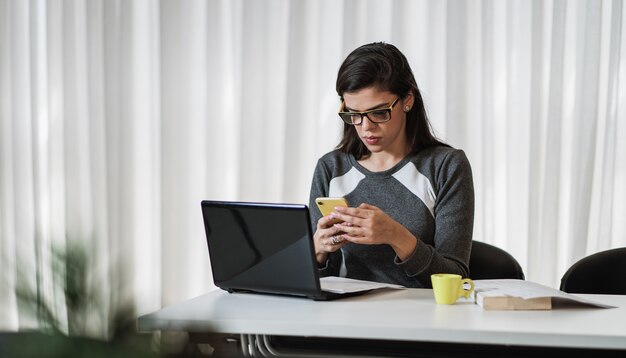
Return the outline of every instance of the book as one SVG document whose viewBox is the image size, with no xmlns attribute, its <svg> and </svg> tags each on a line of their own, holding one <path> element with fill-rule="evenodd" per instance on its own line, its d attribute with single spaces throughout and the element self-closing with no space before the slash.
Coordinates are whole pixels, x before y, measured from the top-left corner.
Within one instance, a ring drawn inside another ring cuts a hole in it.
<svg viewBox="0 0 626 358">
<path fill-rule="evenodd" d="M 548 310 L 552 309 L 552 301 L 551 297 L 540 297 L 524 299 L 525 298 L 506 296 L 489 296 L 488 294 L 478 293 L 476 300 L 477 304 L 487 310 Z"/>
<path fill-rule="evenodd" d="M 486 310 L 550 310 L 558 306 L 572 304 L 585 306 L 605 308 L 613 308 L 613 306 L 591 301 L 532 281 L 511 279 L 498 279 L 494 280 L 474 280 L 475 288 L 473 295 L 475 303 Z"/>
</svg>

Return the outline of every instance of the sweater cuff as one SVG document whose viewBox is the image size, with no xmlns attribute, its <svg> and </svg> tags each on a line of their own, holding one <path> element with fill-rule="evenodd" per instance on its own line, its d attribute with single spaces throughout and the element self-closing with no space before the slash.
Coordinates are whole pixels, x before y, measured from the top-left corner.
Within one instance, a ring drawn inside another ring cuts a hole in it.
<svg viewBox="0 0 626 358">
<path fill-rule="evenodd" d="M 397 255 L 395 258 L 394 263 L 404 270 L 407 275 L 411 277 L 415 276 L 421 273 L 427 269 L 432 259 L 432 250 L 424 243 L 420 240 L 418 240 L 415 249 L 411 255 L 405 260 L 401 261 Z"/>
<path fill-rule="evenodd" d="M 317 262 L 317 267 L 320 272 L 321 272 L 328 269 L 329 265 L 329 260 L 330 262 L 329 256 L 330 255 L 328 255 L 325 261 L 323 266 L 322 266 L 318 263 Z"/>
</svg>

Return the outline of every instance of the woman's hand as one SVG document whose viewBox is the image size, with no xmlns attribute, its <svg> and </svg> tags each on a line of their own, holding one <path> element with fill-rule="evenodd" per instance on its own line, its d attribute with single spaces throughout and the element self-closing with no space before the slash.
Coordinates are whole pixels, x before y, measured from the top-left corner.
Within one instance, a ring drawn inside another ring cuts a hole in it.
<svg viewBox="0 0 626 358">
<path fill-rule="evenodd" d="M 347 208 L 337 207 L 337 213 L 331 213 L 328 218 L 332 219 L 337 218 L 343 220 L 343 223 L 335 224 L 335 228 L 344 233 L 342 236 L 345 240 L 355 243 L 372 245 L 377 244 L 387 244 L 391 246 L 401 260 L 404 260 L 412 254 L 417 244 L 417 239 L 402 225 L 393 219 L 380 209 L 375 206 L 364 203 L 355 208 Z"/>
<path fill-rule="evenodd" d="M 343 239 L 343 231 L 338 227 L 334 225 L 335 219 L 330 215 L 321 218 L 318 222 L 316 231 L 313 237 L 317 263 L 322 265 L 327 261 L 328 253 L 335 252 L 349 242 Z"/>
</svg>

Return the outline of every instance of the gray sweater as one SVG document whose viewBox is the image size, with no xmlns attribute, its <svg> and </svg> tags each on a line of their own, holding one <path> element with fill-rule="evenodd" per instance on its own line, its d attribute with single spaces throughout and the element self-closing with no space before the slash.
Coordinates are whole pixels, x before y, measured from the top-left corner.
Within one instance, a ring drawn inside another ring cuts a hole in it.
<svg viewBox="0 0 626 358">
<path fill-rule="evenodd" d="M 464 151 L 444 146 L 438 146 L 425 149 L 418 153 L 409 155 L 392 168 L 382 172 L 372 172 L 360 165 L 352 155 L 335 150 L 320 158 L 315 169 L 310 195 L 311 220 L 314 231 L 321 216 L 315 205 L 315 197 L 345 197 L 351 207 L 356 207 L 362 203 L 367 203 L 378 207 L 409 230 L 418 240 L 415 252 L 402 263 L 389 245 L 362 245 L 349 243 L 329 256 L 326 266 L 320 269 L 321 276 L 337 276 L 403 285 L 407 287 L 431 287 L 430 275 L 434 273 L 455 273 L 467 278 L 474 219 L 474 193 L 471 167 Z"/>
</svg>

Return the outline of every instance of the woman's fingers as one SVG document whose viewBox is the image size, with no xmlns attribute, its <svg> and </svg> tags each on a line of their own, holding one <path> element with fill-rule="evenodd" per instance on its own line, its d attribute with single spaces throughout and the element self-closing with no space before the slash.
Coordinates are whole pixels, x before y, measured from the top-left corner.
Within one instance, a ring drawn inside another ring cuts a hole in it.
<svg viewBox="0 0 626 358">
<path fill-rule="evenodd" d="M 328 240 L 326 244 L 332 246 L 342 243 L 345 239 L 343 235 L 333 235 L 335 236 L 331 236 L 329 240 Z"/>
</svg>

